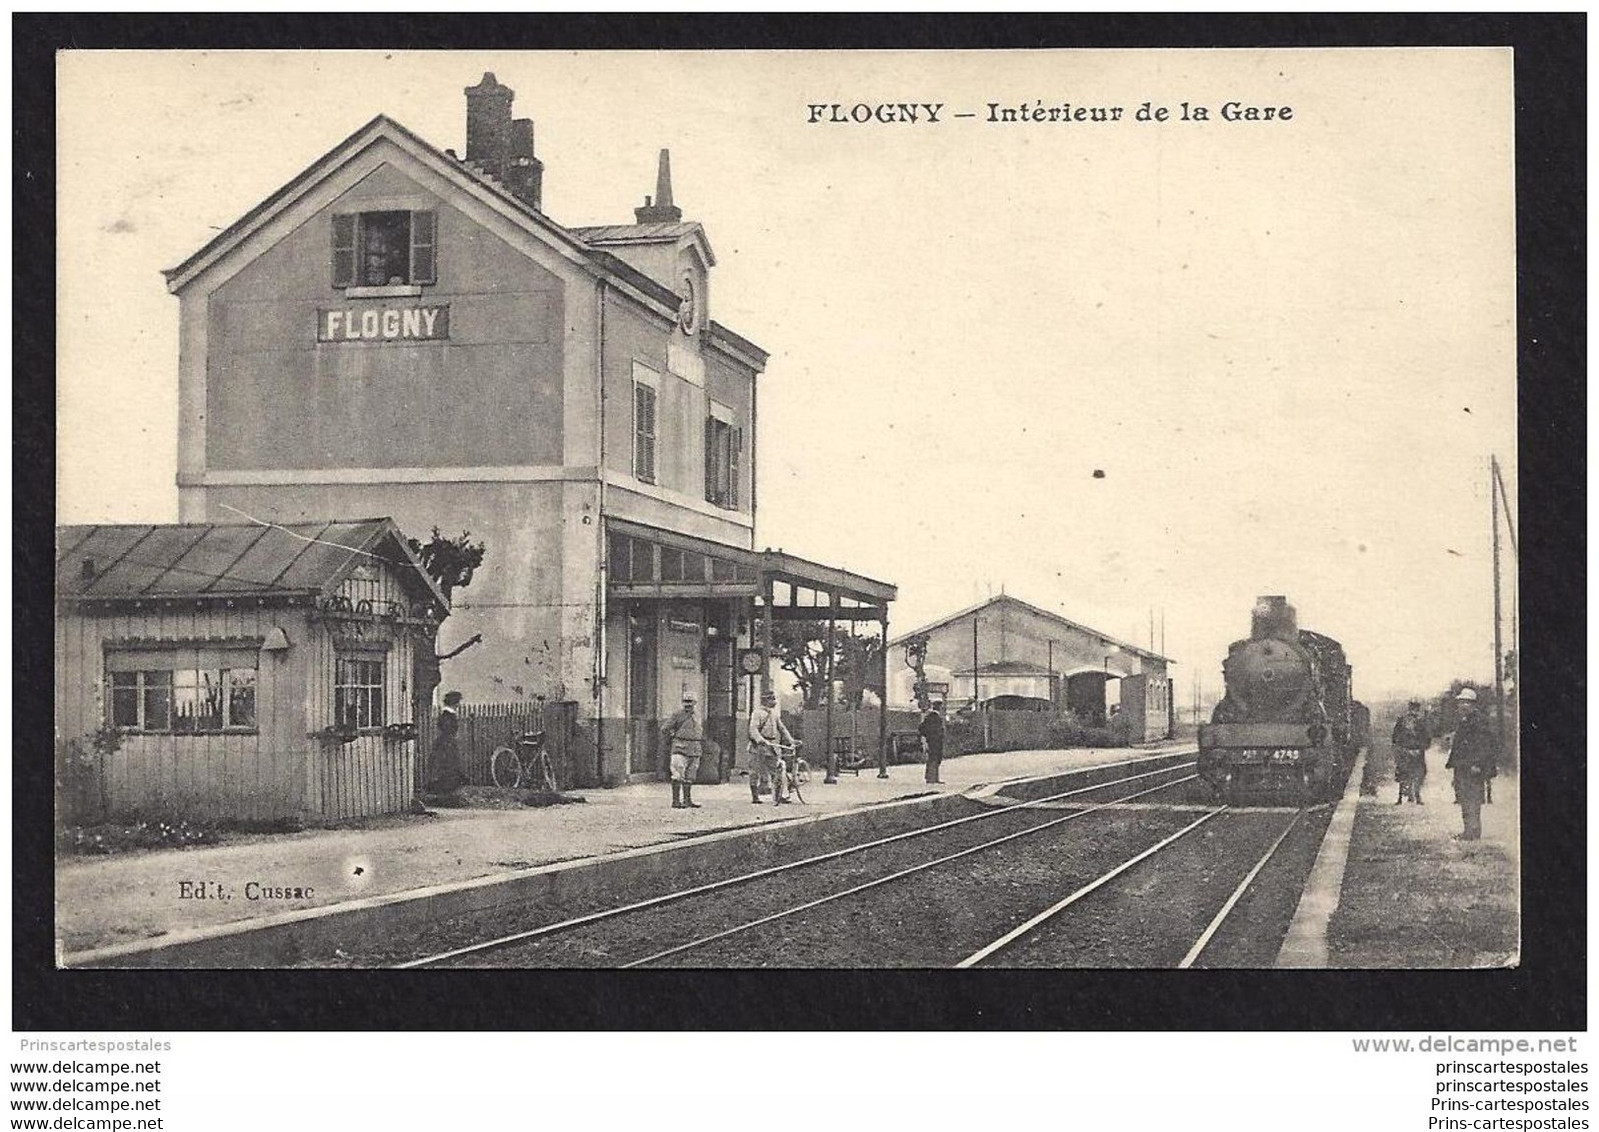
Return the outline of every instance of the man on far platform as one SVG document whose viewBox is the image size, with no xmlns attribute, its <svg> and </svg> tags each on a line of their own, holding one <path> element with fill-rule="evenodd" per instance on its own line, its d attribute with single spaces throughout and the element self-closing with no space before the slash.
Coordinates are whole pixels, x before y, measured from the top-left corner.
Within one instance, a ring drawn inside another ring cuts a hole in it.
<svg viewBox="0 0 1599 1132">
<path fill-rule="evenodd" d="M 1481 838 L 1481 809 L 1485 796 L 1486 784 L 1497 772 L 1497 753 L 1495 737 L 1487 719 L 1479 712 L 1476 691 L 1469 687 L 1461 690 L 1455 698 L 1461 714 L 1454 735 L 1446 768 L 1452 770 L 1456 799 L 1462 810 L 1463 831 L 1458 838 L 1465 840 L 1475 840 Z"/>
<path fill-rule="evenodd" d="M 1391 740 L 1395 761 L 1395 775 L 1398 785 L 1397 805 L 1408 799 L 1417 805 L 1422 803 L 1421 789 L 1426 777 L 1425 753 L 1431 740 L 1430 732 L 1421 714 L 1421 703 L 1417 700 L 1410 700 L 1406 711 L 1395 725 Z"/>
</svg>

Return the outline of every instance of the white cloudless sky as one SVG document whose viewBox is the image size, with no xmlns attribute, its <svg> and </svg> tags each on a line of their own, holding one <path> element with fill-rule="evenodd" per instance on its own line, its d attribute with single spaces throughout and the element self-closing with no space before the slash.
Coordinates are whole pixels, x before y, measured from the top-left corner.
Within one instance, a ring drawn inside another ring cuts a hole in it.
<svg viewBox="0 0 1599 1132">
<path fill-rule="evenodd" d="M 1227 643 L 1245 634 L 1256 594 L 1287 593 L 1305 625 L 1344 641 L 1365 698 L 1437 691 L 1451 678 L 1492 675 L 1492 597 L 1487 456 L 1498 453 L 1515 499 L 1515 306 L 1511 56 L 1508 49 L 751 53 L 63 53 L 59 58 L 58 521 L 175 521 L 177 305 L 160 276 L 377 113 L 386 113 L 440 147 L 464 148 L 464 90 L 489 69 L 516 91 L 515 115 L 534 118 L 548 215 L 567 225 L 627 222 L 653 185 L 657 149 L 671 147 L 676 203 L 706 227 L 719 261 L 712 277 L 711 316 L 773 353 L 760 385 L 759 542 L 897 583 L 896 633 L 1003 590 L 1142 645 L 1161 616 L 1182 704 L 1196 675 L 1214 692 Z M 943 102 L 938 124 L 812 125 L 808 105 Z M 988 123 L 989 105 L 1124 107 L 1122 122 Z M 1226 101 L 1294 108 L 1289 122 L 1221 122 Z M 1143 102 L 1172 111 L 1164 124 L 1132 120 Z M 1179 121 L 1183 101 L 1210 109 L 1209 122 Z M 1515 566 L 1506 553 L 1507 613 Z"/>
</svg>

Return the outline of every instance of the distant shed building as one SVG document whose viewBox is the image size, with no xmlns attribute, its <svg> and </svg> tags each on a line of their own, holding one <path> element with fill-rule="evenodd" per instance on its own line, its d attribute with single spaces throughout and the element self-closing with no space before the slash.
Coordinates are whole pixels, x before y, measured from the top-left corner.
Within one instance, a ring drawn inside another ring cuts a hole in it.
<svg viewBox="0 0 1599 1132">
<path fill-rule="evenodd" d="M 942 697 L 952 709 L 975 703 L 1001 709 L 1023 706 L 1048 706 L 1071 711 L 1086 721 L 1104 724 L 1113 716 L 1135 742 L 1150 741 L 1171 735 L 1173 724 L 1169 658 L 1118 639 L 1008 595 L 1000 595 L 891 640 L 889 700 L 892 707 L 914 706 L 914 672 L 904 664 L 903 646 L 914 637 L 925 636 L 929 643 L 924 668 L 930 685 L 948 685 Z"/>
<path fill-rule="evenodd" d="M 290 818 L 352 818 L 399 811 L 409 803 L 415 790 L 415 726 L 426 714 L 434 635 L 449 606 L 390 519 L 270 525 L 206 524 L 69 526 L 56 529 L 55 720 L 63 807 L 76 815 L 259 821 Z"/>
</svg>

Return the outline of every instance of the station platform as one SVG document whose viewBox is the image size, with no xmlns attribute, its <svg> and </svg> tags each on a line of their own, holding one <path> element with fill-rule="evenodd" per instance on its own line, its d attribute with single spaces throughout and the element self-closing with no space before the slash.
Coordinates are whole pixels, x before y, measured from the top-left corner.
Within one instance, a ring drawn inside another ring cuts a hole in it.
<svg viewBox="0 0 1599 1132">
<path fill-rule="evenodd" d="M 347 827 L 286 834 L 240 835 L 220 845 L 59 859 L 55 870 L 58 953 L 67 954 L 426 888 L 541 866 L 676 843 L 687 838 L 775 823 L 825 819 L 829 815 L 931 795 L 972 791 L 1010 779 L 1050 774 L 1183 749 L 1191 744 L 1173 743 L 1135 748 L 1000 752 L 946 758 L 941 768 L 942 785 L 926 785 L 922 765 L 893 766 L 884 780 L 872 766 L 825 785 L 818 770 L 803 791 L 806 804 L 752 805 L 747 780 L 739 775 L 726 785 L 693 787 L 698 809 L 672 810 L 668 783 L 655 782 L 571 793 L 581 804 L 502 810 L 441 808 L 424 815 L 396 815 Z"/>
<path fill-rule="evenodd" d="M 1387 758 L 1374 769 L 1375 795 L 1360 795 L 1353 785 L 1334 817 L 1322 854 L 1343 854 L 1342 869 L 1332 870 L 1319 858 L 1300 908 L 1303 914 L 1319 901 L 1325 912 L 1314 929 L 1297 940 L 1292 926 L 1278 966 L 1319 966 L 1337 969 L 1453 969 L 1515 966 L 1519 955 L 1519 782 L 1514 776 L 1502 774 L 1493 781 L 1494 802 L 1483 807 L 1481 840 L 1461 840 L 1462 812 L 1454 802 L 1446 751 L 1436 744 L 1428 754 L 1428 776 L 1422 791 L 1423 804 L 1396 804 L 1397 790 Z M 1340 816 L 1347 826 L 1344 845 L 1337 845 Z"/>
</svg>

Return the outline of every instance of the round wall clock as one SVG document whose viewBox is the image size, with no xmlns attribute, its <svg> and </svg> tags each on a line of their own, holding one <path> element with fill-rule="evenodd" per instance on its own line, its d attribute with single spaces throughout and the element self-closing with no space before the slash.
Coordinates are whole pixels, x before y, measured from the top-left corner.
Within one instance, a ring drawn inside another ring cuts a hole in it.
<svg viewBox="0 0 1599 1132">
<path fill-rule="evenodd" d="M 694 278 L 691 274 L 685 274 L 682 281 L 682 297 L 678 317 L 679 325 L 685 334 L 695 334 L 699 324 L 699 294 Z"/>
</svg>

